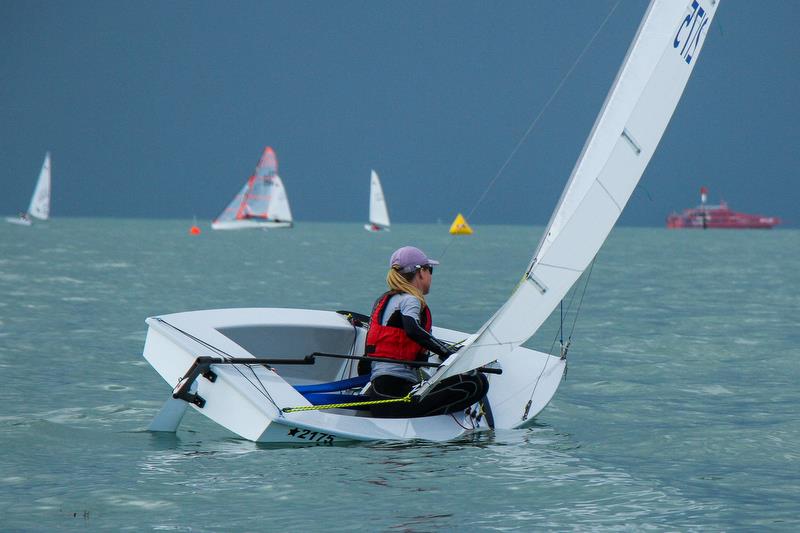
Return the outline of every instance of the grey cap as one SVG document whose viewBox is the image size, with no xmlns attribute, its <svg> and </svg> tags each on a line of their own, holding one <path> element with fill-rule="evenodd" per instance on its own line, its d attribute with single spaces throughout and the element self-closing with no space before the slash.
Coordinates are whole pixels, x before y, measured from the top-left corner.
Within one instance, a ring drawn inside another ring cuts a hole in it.
<svg viewBox="0 0 800 533">
<path fill-rule="evenodd" d="M 428 258 L 423 251 L 418 248 L 411 246 L 405 246 L 395 251 L 392 255 L 390 261 L 390 267 L 398 266 L 401 273 L 411 273 L 424 266 L 429 266 L 438 265 L 440 262 Z"/>
</svg>

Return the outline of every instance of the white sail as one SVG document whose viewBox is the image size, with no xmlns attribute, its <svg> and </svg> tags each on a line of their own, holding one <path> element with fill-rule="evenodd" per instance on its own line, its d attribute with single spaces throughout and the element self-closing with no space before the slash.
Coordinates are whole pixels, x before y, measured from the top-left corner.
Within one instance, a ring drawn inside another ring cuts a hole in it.
<svg viewBox="0 0 800 533">
<path fill-rule="evenodd" d="M 370 190 L 369 221 L 370 225 L 386 228 L 390 227 L 390 223 L 388 210 L 380 180 L 378 174 L 373 170 L 371 171 Z"/>
<path fill-rule="evenodd" d="M 48 152 L 43 163 L 36 186 L 34 190 L 28 210 L 28 214 L 38 219 L 45 220 L 49 219 L 50 205 L 51 179 L 51 167 L 50 154 Z"/>
<path fill-rule="evenodd" d="M 531 337 L 542 325 L 594 258 L 613 227 L 642 175 L 667 126 L 696 63 L 711 21 L 719 4 L 719 0 L 653 0 L 646 13 L 536 251 L 522 279 L 508 300 L 416 393 L 422 396 L 440 380 L 487 364 L 510 352 Z"/>
<path fill-rule="evenodd" d="M 272 186 L 270 192 L 269 201 L 267 210 L 270 220 L 284 222 L 292 222 L 292 216 L 286 191 L 280 176 L 276 174 L 272 179 Z"/>
</svg>

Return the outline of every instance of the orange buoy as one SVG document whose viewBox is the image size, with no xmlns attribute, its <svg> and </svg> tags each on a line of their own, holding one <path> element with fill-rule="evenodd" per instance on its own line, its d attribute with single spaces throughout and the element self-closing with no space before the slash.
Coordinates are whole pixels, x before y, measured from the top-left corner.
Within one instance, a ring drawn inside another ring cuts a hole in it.
<svg viewBox="0 0 800 533">
<path fill-rule="evenodd" d="M 201 230 L 198 226 L 194 225 L 190 228 L 189 233 L 192 235 L 197 235 L 201 234 Z"/>
</svg>

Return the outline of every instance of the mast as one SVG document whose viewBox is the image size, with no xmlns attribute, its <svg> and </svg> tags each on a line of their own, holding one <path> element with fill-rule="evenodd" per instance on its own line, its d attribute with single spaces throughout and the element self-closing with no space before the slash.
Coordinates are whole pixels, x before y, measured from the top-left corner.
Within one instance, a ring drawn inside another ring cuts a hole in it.
<svg viewBox="0 0 800 533">
<path fill-rule="evenodd" d="M 708 189 L 704 186 L 702 186 L 700 191 L 701 193 L 701 209 L 702 225 L 703 229 L 707 229 L 708 215 L 707 216 L 706 205 Z"/>
</svg>

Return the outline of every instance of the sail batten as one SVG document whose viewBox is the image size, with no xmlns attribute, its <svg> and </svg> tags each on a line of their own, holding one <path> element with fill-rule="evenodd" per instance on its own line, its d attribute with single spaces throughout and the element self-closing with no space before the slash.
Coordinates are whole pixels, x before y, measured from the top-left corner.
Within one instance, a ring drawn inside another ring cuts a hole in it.
<svg viewBox="0 0 800 533">
<path fill-rule="evenodd" d="M 441 379 L 482 366 L 513 350 L 537 331 L 589 265 L 608 236 L 646 168 L 668 124 L 686 85 L 719 2 L 715 0 L 653 0 L 650 4 L 540 241 L 528 266 L 525 278 L 531 283 L 520 283 L 505 303 L 416 393 L 422 396 Z"/>
</svg>

